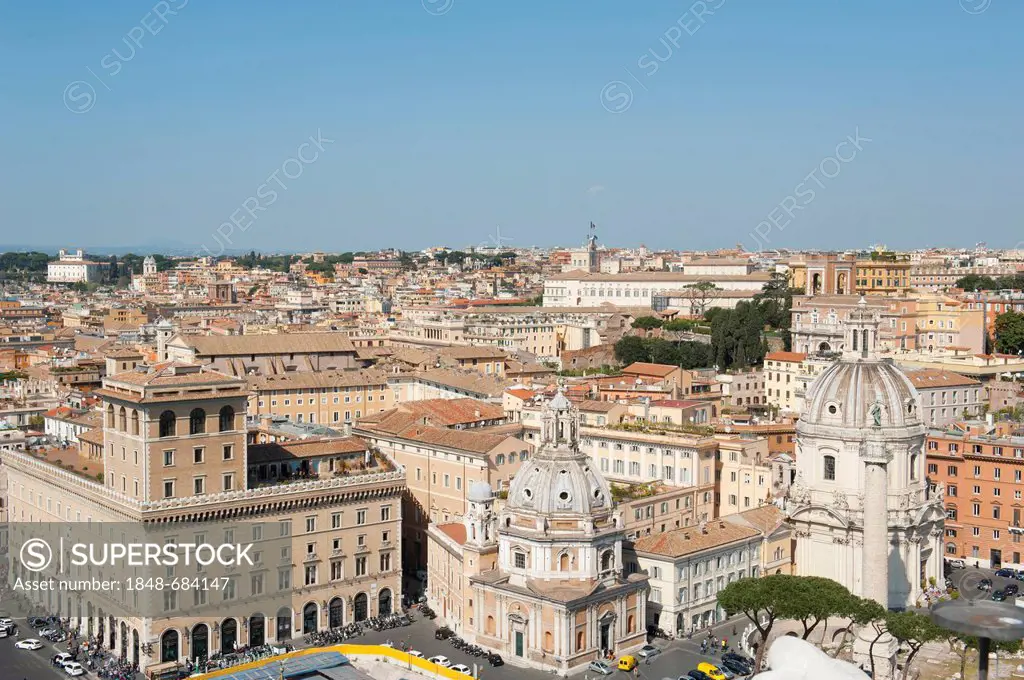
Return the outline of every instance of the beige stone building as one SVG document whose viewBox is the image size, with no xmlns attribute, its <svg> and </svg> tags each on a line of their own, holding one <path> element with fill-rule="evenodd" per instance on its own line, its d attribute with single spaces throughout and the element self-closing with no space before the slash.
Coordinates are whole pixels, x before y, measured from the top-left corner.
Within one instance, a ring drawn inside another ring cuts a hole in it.
<svg viewBox="0 0 1024 680">
<path fill-rule="evenodd" d="M 802 401 L 798 394 L 798 387 L 802 387 L 799 380 L 803 364 L 807 357 L 806 353 L 781 351 L 767 354 L 764 360 L 764 374 L 765 402 L 785 412 L 798 413 Z"/>
<path fill-rule="evenodd" d="M 363 418 L 354 431 L 390 457 L 406 470 L 407 503 L 403 528 L 407 566 L 411 570 L 422 568 L 427 559 L 427 523 L 447 523 L 461 519 L 467 509 L 468 493 L 474 482 L 485 481 L 497 490 L 507 490 L 509 483 L 532 454 L 533 446 L 513 434 L 493 428 L 506 423 L 502 406 L 469 399 L 436 399 L 404 403 L 390 411 Z"/>
<path fill-rule="evenodd" d="M 770 502 L 772 495 L 772 473 L 767 439 L 763 437 L 752 438 L 731 434 L 720 434 L 715 436 L 719 447 L 718 466 L 716 477 L 716 510 L 715 517 L 723 517 L 756 508 Z"/>
<path fill-rule="evenodd" d="M 250 416 L 265 415 L 283 416 L 293 422 L 339 427 L 346 423 L 352 423 L 361 418 L 393 408 L 396 402 L 395 391 L 389 388 L 386 375 L 379 370 L 360 370 L 290 373 L 252 376 L 248 378 L 249 391 L 248 412 Z"/>
<path fill-rule="evenodd" d="M 178 334 L 167 340 L 164 350 L 167 359 L 206 365 L 229 375 L 242 376 L 253 374 L 276 375 L 291 372 L 307 372 L 336 371 L 362 367 L 365 363 L 356 357 L 356 348 L 345 334 L 325 332 L 283 334 L 226 336 Z"/>
<path fill-rule="evenodd" d="M 167 363 L 110 376 L 100 391 L 104 419 L 101 444 L 94 449 L 99 458 L 83 458 L 68 448 L 46 458 L 18 451 L 0 451 L 7 482 L 3 506 L 9 510 L 12 527 L 23 534 L 55 525 L 74 532 L 124 532 L 132 527 L 170 531 L 180 541 L 190 536 L 212 544 L 221 542 L 251 543 L 253 566 L 227 573 L 223 589 L 162 592 L 165 616 L 141 610 L 124 591 L 49 593 L 41 604 L 54 614 L 68 617 L 86 635 L 98 635 L 114 654 L 140 664 L 143 670 L 170 669 L 186 660 L 245 645 L 290 641 L 296 634 L 333 627 L 395 609 L 402 598 L 400 529 L 405 474 L 383 455 L 369 455 L 366 444 L 343 439 L 311 452 L 301 450 L 304 443 L 247 447 L 244 419 L 247 398 L 246 381 L 193 365 Z M 299 470 L 306 459 L 306 475 L 280 475 L 281 466 Z M 277 478 L 258 470 L 272 464 L 279 466 Z M 15 567 L 10 578 L 27 575 Z M 152 569 L 147 576 L 163 576 Z"/>
</svg>

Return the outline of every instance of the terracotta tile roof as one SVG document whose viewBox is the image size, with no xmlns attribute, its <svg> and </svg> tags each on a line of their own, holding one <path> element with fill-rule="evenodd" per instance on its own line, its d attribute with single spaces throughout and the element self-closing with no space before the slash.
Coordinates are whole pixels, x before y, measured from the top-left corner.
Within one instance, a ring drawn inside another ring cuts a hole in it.
<svg viewBox="0 0 1024 680">
<path fill-rule="evenodd" d="M 776 352 L 771 352 L 765 356 L 765 361 L 769 360 L 778 361 L 799 363 L 805 360 L 807 355 L 804 353 L 794 352 L 778 351 Z"/>
<path fill-rule="evenodd" d="M 516 397 L 520 399 L 527 400 L 532 399 L 535 395 L 534 391 L 523 388 L 514 388 L 506 390 L 506 393 Z"/>
<path fill-rule="evenodd" d="M 190 346 L 201 356 L 214 356 L 284 354 L 297 354 L 339 352 L 355 352 L 355 348 L 348 336 L 338 333 L 321 332 L 317 333 L 293 333 L 265 335 L 219 336 L 180 336 L 186 344 Z"/>
<path fill-rule="evenodd" d="M 297 440 L 280 443 L 254 444 L 248 445 L 248 463 L 276 460 L 297 459 L 324 456 L 334 456 L 361 453 L 369 449 L 367 442 L 358 437 L 347 437 L 335 439 L 315 439 Z"/>
<path fill-rule="evenodd" d="M 773 531 L 785 520 L 786 514 L 778 507 L 772 504 L 768 504 L 760 507 L 744 511 L 727 517 L 726 521 L 740 522 L 758 530 L 765 535 L 769 534 Z"/>
<path fill-rule="evenodd" d="M 195 384 L 236 383 L 242 380 L 216 371 L 201 367 L 191 364 L 169 361 L 116 374 L 108 379 L 116 383 L 125 383 L 140 386 L 150 386 L 154 387 Z"/>
<path fill-rule="evenodd" d="M 677 366 L 640 362 L 635 362 L 622 369 L 622 373 L 627 374 L 651 375 L 664 377 L 677 370 L 679 370 Z"/>
<path fill-rule="evenodd" d="M 482 421 L 504 419 L 504 411 L 502 406 L 468 398 L 459 399 L 434 399 L 406 402 L 395 408 L 377 415 L 376 422 L 383 423 L 391 413 L 399 413 L 413 416 L 413 423 L 427 417 L 429 425 L 446 427 L 461 424 L 467 424 Z M 360 420 L 360 423 L 373 422 L 370 418 Z"/>
<path fill-rule="evenodd" d="M 482 432 L 476 432 L 469 430 L 459 430 L 415 425 L 397 434 L 403 438 L 428 444 L 482 454 L 488 453 L 507 440 L 513 438 L 507 435 Z"/>
<path fill-rule="evenodd" d="M 761 535 L 759 531 L 750 527 L 741 526 L 721 520 L 715 520 L 707 523 L 707 533 L 702 533 L 699 527 L 682 528 L 650 536 L 645 536 L 634 542 L 635 552 L 659 555 L 672 558 L 679 557 L 717 547 Z"/>
<path fill-rule="evenodd" d="M 981 384 L 979 380 L 949 371 L 937 369 L 919 369 L 904 371 L 916 388 L 921 389 L 955 387 L 975 387 Z"/>
<path fill-rule="evenodd" d="M 78 440 L 81 442 L 86 442 L 101 446 L 101 448 L 104 444 L 104 440 L 102 428 L 95 428 L 86 431 L 78 435 Z"/>
<path fill-rule="evenodd" d="M 451 523 L 440 524 L 436 526 L 437 529 L 445 534 L 459 545 L 465 545 L 467 538 L 467 534 L 465 526 L 460 522 L 453 522 Z"/>
</svg>

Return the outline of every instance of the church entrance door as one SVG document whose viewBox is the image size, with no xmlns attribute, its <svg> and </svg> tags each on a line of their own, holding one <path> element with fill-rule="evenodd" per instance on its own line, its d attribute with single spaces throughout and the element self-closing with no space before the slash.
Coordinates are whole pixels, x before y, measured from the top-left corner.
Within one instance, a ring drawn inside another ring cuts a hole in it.
<svg viewBox="0 0 1024 680">
<path fill-rule="evenodd" d="M 520 657 L 524 657 L 524 635 L 522 631 L 517 631 L 514 633 L 515 639 L 514 637 L 515 646 L 514 651 L 516 656 Z"/>
<path fill-rule="evenodd" d="M 600 649 L 603 651 L 612 649 L 611 648 L 610 629 L 612 624 L 608 623 L 603 623 L 600 627 Z"/>
</svg>

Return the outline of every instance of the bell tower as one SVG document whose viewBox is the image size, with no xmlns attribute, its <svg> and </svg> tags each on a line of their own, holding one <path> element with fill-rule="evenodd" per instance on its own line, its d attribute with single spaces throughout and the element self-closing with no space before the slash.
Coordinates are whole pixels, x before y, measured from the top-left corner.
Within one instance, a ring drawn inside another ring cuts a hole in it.
<svg viewBox="0 0 1024 680">
<path fill-rule="evenodd" d="M 868 308 L 865 296 L 861 296 L 856 308 L 850 314 L 844 330 L 844 359 L 878 359 L 878 334 L 880 323 L 880 318 L 878 312 Z"/>
</svg>

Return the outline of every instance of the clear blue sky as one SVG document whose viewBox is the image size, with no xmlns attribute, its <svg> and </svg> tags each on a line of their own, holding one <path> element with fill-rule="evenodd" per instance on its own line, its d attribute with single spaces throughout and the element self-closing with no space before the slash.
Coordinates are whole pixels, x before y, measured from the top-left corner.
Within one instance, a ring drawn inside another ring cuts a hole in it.
<svg viewBox="0 0 1024 680">
<path fill-rule="evenodd" d="M 581 243 L 591 219 L 605 244 L 682 248 L 759 245 L 750 233 L 816 168 L 835 173 L 825 159 L 856 129 L 869 140 L 809 202 L 769 238 L 773 247 L 849 247 L 884 242 L 894 247 L 966 244 L 1012 245 L 1024 239 L 1021 159 L 1024 3 L 1017 0 L 963 0 L 973 15 L 956 0 L 706 0 L 717 11 L 700 25 L 685 2 L 606 0 L 431 0 L 190 2 L 161 23 L 143 2 L 7 2 L 0 27 L 2 195 L 0 243 L 122 245 L 161 243 L 218 248 L 211 234 L 234 213 L 246 230 L 231 235 L 233 248 L 350 250 L 383 247 L 463 246 L 491 240 L 498 224 L 505 243 L 516 246 Z M 318 128 L 332 142 L 250 223 L 241 206 Z"/>
</svg>

